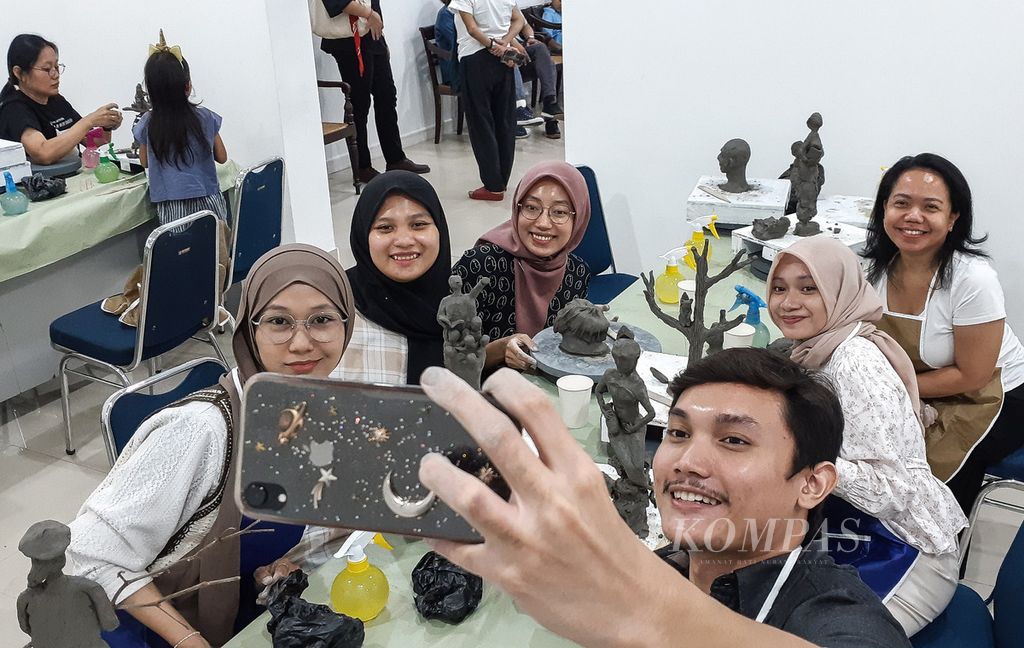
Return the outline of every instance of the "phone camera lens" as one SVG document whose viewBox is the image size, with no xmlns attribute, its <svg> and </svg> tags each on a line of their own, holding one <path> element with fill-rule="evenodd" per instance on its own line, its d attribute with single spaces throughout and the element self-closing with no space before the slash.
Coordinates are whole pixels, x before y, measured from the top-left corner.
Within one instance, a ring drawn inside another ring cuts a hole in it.
<svg viewBox="0 0 1024 648">
<path fill-rule="evenodd" d="M 269 496 L 267 489 L 264 485 L 257 483 L 251 483 L 246 488 L 243 496 L 247 504 L 254 508 L 261 508 L 267 503 Z"/>
</svg>

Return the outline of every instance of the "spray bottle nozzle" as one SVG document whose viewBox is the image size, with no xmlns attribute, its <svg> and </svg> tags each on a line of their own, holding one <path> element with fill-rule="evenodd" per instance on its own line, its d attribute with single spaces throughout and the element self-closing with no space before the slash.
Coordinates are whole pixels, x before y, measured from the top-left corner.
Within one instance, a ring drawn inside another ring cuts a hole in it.
<svg viewBox="0 0 1024 648">
<path fill-rule="evenodd" d="M 13 177 L 9 171 L 4 171 L 5 188 L 7 193 L 12 194 L 17 191 Z"/>
<path fill-rule="evenodd" d="M 737 295 L 733 306 L 728 310 L 732 311 L 742 305 L 746 305 L 748 309 L 746 316 L 746 322 L 755 325 L 760 322 L 760 308 L 764 308 L 768 306 L 758 295 L 748 288 L 742 285 L 736 284 L 735 288 Z"/>
<path fill-rule="evenodd" d="M 365 547 L 371 543 L 376 544 L 388 550 L 393 550 L 393 548 L 383 537 L 380 533 L 369 531 L 354 531 L 346 540 L 339 551 L 335 555 L 336 558 L 340 558 L 347 557 L 350 564 L 365 561 Z"/>
</svg>

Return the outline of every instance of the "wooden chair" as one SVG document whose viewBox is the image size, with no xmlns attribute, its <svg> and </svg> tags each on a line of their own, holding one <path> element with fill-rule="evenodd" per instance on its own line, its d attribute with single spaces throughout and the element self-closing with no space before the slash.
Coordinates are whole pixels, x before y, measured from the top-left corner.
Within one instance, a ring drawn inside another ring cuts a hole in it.
<svg viewBox="0 0 1024 648">
<path fill-rule="evenodd" d="M 457 100 L 457 134 L 461 135 L 463 131 L 464 113 L 461 97 L 448 85 L 440 83 L 438 72 L 439 60 L 452 60 L 453 52 L 439 48 L 435 40 L 435 29 L 433 25 L 419 28 L 421 35 L 428 64 L 428 68 L 433 92 L 435 111 L 435 132 L 434 143 L 438 145 L 440 141 L 442 122 L 442 113 L 441 96 L 455 96 Z"/>
<path fill-rule="evenodd" d="M 357 131 L 354 123 L 353 108 L 349 98 L 350 92 L 350 85 L 342 81 L 331 81 L 317 80 L 318 88 L 336 88 L 342 90 L 344 97 L 344 121 L 340 123 L 334 122 L 322 122 L 322 129 L 324 146 L 346 139 L 353 178 L 353 183 L 356 195 L 360 194 L 362 184 L 359 180 L 359 163 L 357 145 Z"/>
</svg>

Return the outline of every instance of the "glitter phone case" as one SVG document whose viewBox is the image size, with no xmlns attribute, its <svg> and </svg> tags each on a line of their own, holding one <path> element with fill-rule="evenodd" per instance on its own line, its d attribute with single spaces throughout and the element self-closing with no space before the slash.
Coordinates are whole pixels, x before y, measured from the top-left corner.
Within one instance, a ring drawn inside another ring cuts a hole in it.
<svg viewBox="0 0 1024 648">
<path fill-rule="evenodd" d="M 447 455 L 457 466 L 479 478 L 505 499 L 510 496 L 506 483 L 462 426 L 445 410 L 432 402 L 419 387 L 368 384 L 260 373 L 246 385 L 239 441 L 240 460 L 235 491 L 242 513 L 251 517 L 276 521 L 369 530 L 477 543 L 483 540 L 468 523 L 418 481 L 420 459 L 430 451 Z"/>
</svg>

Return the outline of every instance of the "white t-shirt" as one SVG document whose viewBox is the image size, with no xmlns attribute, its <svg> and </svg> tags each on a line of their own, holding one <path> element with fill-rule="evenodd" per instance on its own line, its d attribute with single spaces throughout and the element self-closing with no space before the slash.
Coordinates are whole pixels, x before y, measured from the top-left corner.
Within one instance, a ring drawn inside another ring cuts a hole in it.
<svg viewBox="0 0 1024 648">
<path fill-rule="evenodd" d="M 458 40 L 458 55 L 460 60 L 485 49 L 484 45 L 471 36 L 459 13 L 463 11 L 472 14 L 480 30 L 488 37 L 498 40 L 506 35 L 510 27 L 513 10 L 517 5 L 516 0 L 452 0 L 448 7 L 456 16 L 456 28 Z"/>
<path fill-rule="evenodd" d="M 996 272 L 985 259 L 955 252 L 952 262 L 951 280 L 948 285 L 929 294 L 924 311 L 916 317 L 922 320 L 922 334 L 919 342 L 921 359 L 934 369 L 954 365 L 954 327 L 976 325 L 1006 318 L 1004 296 Z M 1003 389 L 1008 391 L 1024 383 L 1024 348 L 1007 323 L 1004 327 L 1002 343 L 996 366 L 1002 369 Z M 888 313 L 887 279 L 883 276 L 876 288 Z"/>
</svg>

